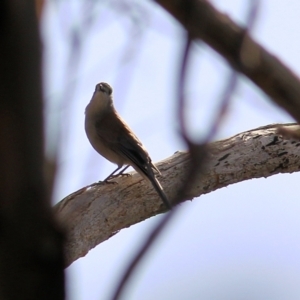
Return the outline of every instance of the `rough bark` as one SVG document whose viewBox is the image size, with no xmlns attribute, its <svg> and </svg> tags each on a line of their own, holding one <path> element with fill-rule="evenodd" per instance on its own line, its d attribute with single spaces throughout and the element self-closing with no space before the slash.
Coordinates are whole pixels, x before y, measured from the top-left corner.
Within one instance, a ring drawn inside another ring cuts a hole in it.
<svg viewBox="0 0 300 300">
<path fill-rule="evenodd" d="M 104 184 L 84 188 L 70 195 L 57 204 L 54 209 L 61 223 L 66 227 L 68 234 L 66 246 L 66 264 L 68 265 L 80 257 L 86 255 L 89 250 L 117 233 L 122 229 L 158 214 L 167 211 L 153 188 L 135 172 L 129 177 L 124 177 L 116 179 L 117 184 Z M 267 177 L 280 173 L 290 173 L 298 171 L 300 167 L 299 159 L 300 153 L 300 141 L 285 138 L 277 134 L 277 125 L 270 125 L 238 134 L 230 138 L 209 144 L 209 159 L 204 171 L 198 174 L 196 182 L 185 196 L 183 200 L 189 200 L 199 196 L 241 181 L 254 178 Z M 185 178 L 185 174 L 189 163 L 189 154 L 185 152 L 177 152 L 171 157 L 156 164 L 163 174 L 159 179 L 167 194 L 171 200 L 177 188 Z M 291 129 L 295 128 L 299 129 L 298 125 L 286 124 L 285 128 Z"/>
</svg>

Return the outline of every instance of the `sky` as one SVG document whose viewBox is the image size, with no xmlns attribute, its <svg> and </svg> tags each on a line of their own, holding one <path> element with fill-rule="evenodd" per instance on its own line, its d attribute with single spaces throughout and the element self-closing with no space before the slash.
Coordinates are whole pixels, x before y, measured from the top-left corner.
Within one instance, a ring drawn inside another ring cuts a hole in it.
<svg viewBox="0 0 300 300">
<path fill-rule="evenodd" d="M 186 150 L 177 132 L 178 124 L 176 117 L 176 88 L 180 58 L 184 43 L 185 32 L 175 20 L 151 1 L 118 0 L 110 1 L 47 1 L 41 26 L 41 33 L 44 46 L 44 83 L 47 154 L 52 157 L 59 150 L 58 171 L 53 203 L 57 202 L 77 189 L 104 178 L 116 167 L 96 153 L 88 142 L 84 130 L 84 110 L 91 98 L 96 84 L 103 81 L 113 85 L 115 107 L 145 145 L 154 162 L 167 158 L 179 150 Z M 129 300 L 172 299 L 299 299 L 300 287 L 300 204 L 296 188 L 300 178 L 298 174 L 285 174 L 267 178 L 251 180 L 229 186 L 183 204 L 177 217 L 168 227 L 142 262 L 129 285 L 124 298 Z M 108 299 L 129 260 L 136 252 L 140 244 L 161 217 L 157 216 L 123 230 L 95 248 L 66 269 L 68 300 L 90 299 Z M 230 70 L 226 62 L 215 52 L 203 43 L 193 45 L 187 88 L 189 128 L 192 136 L 198 139 L 205 134 L 226 83 Z M 300 74 L 300 28 L 299 24 L 300 2 L 296 1 L 262 0 L 252 36 L 298 75 Z M 272 104 L 268 97 L 244 77 L 240 75 L 238 87 L 233 96 L 230 111 L 215 139 L 225 138 L 246 130 L 273 123 L 293 122 L 292 118 L 283 111 Z M 245 24 L 248 1 L 230 0 L 213 0 L 213 4 L 241 25 Z"/>
</svg>

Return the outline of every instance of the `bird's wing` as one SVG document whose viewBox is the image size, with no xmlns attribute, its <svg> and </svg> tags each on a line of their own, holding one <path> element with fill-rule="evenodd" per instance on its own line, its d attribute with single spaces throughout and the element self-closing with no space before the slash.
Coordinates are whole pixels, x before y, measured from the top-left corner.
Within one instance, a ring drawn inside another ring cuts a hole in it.
<svg viewBox="0 0 300 300">
<path fill-rule="evenodd" d="M 108 115 L 100 120 L 102 121 L 96 124 L 97 135 L 101 138 L 102 142 L 106 144 L 113 151 L 117 154 L 123 156 L 124 160 L 131 162 L 146 176 L 153 176 L 153 170 L 160 174 L 159 170 L 154 166 L 145 147 L 144 147 L 142 143 L 122 118 L 117 114 L 113 116 Z M 108 131 L 105 129 L 111 127 L 110 118 L 114 117 L 115 119 L 114 123 L 115 129 L 114 131 L 110 130 Z"/>
<path fill-rule="evenodd" d="M 153 175 L 150 173 L 153 173 L 151 160 L 146 150 L 142 144 L 137 138 L 135 135 L 131 134 L 126 136 L 119 136 L 119 142 L 117 146 L 119 151 L 131 162 L 148 177 L 148 176 Z"/>
</svg>

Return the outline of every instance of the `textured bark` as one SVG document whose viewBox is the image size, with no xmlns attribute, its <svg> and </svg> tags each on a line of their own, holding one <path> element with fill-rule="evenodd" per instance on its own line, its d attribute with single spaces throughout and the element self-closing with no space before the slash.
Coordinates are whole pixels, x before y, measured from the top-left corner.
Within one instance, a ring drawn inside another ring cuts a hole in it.
<svg viewBox="0 0 300 300">
<path fill-rule="evenodd" d="M 192 38 L 202 40 L 225 58 L 232 67 L 247 77 L 261 89 L 278 105 L 283 108 L 300 123 L 300 82 L 298 77 L 290 70 L 277 58 L 254 41 L 244 28 L 239 26 L 226 15 L 219 12 L 206 0 L 156 0 L 156 2 L 172 15 L 185 28 Z"/>
<path fill-rule="evenodd" d="M 124 177 L 114 180 L 119 184 L 106 184 L 83 188 L 67 197 L 55 206 L 56 213 L 60 221 L 66 228 L 68 232 L 66 247 L 66 261 L 68 265 L 80 257 L 86 255 L 89 250 L 114 235 L 120 230 L 153 216 L 166 211 L 160 199 L 153 188 L 136 173 L 129 177 Z M 277 125 L 271 125 L 244 132 L 227 139 L 209 144 L 209 159 L 204 170 L 198 174 L 196 182 L 186 194 L 184 199 L 189 200 L 204 194 L 240 181 L 254 178 L 267 177 L 280 173 L 290 173 L 298 171 L 300 167 L 299 159 L 300 153 L 300 141 L 287 139 L 277 134 Z M 157 164 L 163 175 L 159 179 L 167 194 L 171 200 L 177 188 L 185 178 L 189 165 L 189 154 L 185 152 L 176 152 L 173 156 Z M 284 128 L 299 129 L 298 125 L 286 124 Z"/>
</svg>

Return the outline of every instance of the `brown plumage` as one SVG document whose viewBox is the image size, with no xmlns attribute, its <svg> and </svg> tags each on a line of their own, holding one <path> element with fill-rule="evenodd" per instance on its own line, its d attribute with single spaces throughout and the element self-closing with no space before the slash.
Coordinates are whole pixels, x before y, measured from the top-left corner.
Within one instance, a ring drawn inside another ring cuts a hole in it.
<svg viewBox="0 0 300 300">
<path fill-rule="evenodd" d="M 131 166 L 143 177 L 150 181 L 166 206 L 171 209 L 169 201 L 156 177 L 154 172 L 161 173 L 152 162 L 146 149 L 130 128 L 117 112 L 114 107 L 112 97 L 112 88 L 106 82 L 97 84 L 92 98 L 85 111 L 85 130 L 90 143 L 97 152 L 111 162 L 117 164 L 118 168 L 104 180 L 106 181 L 114 177 L 114 174 L 124 166 Z"/>
</svg>

